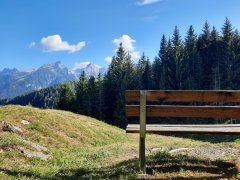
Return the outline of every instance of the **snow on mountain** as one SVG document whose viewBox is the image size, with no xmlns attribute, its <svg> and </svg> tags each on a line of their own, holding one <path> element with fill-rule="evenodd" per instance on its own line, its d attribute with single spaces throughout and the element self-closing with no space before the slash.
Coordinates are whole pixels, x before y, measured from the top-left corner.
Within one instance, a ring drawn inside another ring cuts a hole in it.
<svg viewBox="0 0 240 180">
<path fill-rule="evenodd" d="M 99 73 L 102 75 L 104 75 L 106 72 L 106 68 L 104 68 L 100 66 L 90 62 L 83 62 L 79 63 L 75 63 L 75 67 L 74 67 L 69 71 L 77 77 L 79 77 L 83 71 L 85 72 L 87 77 L 90 77 L 91 75 L 95 77 L 97 77 Z"/>
</svg>

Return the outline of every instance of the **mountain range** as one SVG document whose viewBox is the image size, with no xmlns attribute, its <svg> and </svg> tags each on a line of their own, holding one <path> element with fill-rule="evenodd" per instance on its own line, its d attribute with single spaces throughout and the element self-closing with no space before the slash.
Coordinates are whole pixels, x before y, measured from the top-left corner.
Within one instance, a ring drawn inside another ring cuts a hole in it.
<svg viewBox="0 0 240 180">
<path fill-rule="evenodd" d="M 106 68 L 103 68 L 95 64 L 90 62 L 86 62 L 78 63 L 77 66 L 71 69 L 66 67 L 59 61 L 49 64 L 45 64 L 41 66 L 41 67 L 37 69 L 21 70 L 15 68 L 13 69 L 6 68 L 0 71 L 0 98 L 12 98 L 30 91 L 37 90 L 44 88 L 67 81 L 71 81 L 76 80 L 83 71 L 85 71 L 87 77 L 92 75 L 96 77 L 100 72 L 103 76 L 106 72 Z"/>
</svg>

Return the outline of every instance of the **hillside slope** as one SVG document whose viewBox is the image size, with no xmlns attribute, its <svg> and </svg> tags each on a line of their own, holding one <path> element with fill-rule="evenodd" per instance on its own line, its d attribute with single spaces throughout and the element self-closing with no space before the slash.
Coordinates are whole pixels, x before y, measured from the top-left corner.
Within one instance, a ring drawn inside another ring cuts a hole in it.
<svg viewBox="0 0 240 180">
<path fill-rule="evenodd" d="M 27 179 L 68 179 L 85 178 L 102 179 L 135 178 L 139 172 L 137 164 L 138 148 L 138 135 L 129 135 L 123 130 L 92 118 L 68 112 L 56 110 L 41 110 L 36 108 L 19 106 L 2 106 L 0 109 L 0 126 L 6 124 L 23 132 L 8 132 L 9 127 L 1 131 L 1 126 L 0 130 L 0 179 Z M 205 168 L 199 170 L 199 178 L 203 175 L 213 175 L 217 174 L 215 169 L 220 165 L 227 165 L 220 161 L 211 163 L 209 160 L 201 160 L 185 156 L 172 156 L 168 154 L 169 150 L 180 148 L 185 148 L 202 146 L 215 148 L 216 145 L 206 142 L 185 138 L 171 137 L 148 135 L 146 140 L 148 153 L 159 147 L 158 154 L 148 156 L 148 164 L 155 164 L 160 162 L 166 168 L 169 164 L 174 163 L 175 167 L 178 162 L 184 168 L 177 168 L 175 172 L 170 166 L 167 175 L 170 177 L 177 175 L 183 171 L 186 163 L 191 164 L 197 163 L 200 168 Z M 155 174 L 158 176 L 166 176 L 165 172 L 159 174 L 157 170 L 151 169 L 151 174 Z M 194 171 L 186 171 L 186 176 L 198 173 Z M 210 166 L 213 170 L 212 174 L 208 169 L 206 174 L 206 166 Z M 221 177 L 226 174 L 224 170 L 219 171 Z M 22 120 L 30 123 L 27 125 L 21 124 Z M 227 145 L 235 146 L 237 144 L 233 142 Z M 43 158 L 34 156 L 41 154 Z M 221 143 L 217 146 L 227 146 Z"/>
</svg>

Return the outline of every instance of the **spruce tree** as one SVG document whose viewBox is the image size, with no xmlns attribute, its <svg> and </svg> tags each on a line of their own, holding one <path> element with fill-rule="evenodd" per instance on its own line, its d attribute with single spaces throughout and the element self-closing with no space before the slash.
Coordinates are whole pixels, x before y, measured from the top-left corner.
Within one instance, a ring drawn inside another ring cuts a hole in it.
<svg viewBox="0 0 240 180">
<path fill-rule="evenodd" d="M 143 85 L 144 87 L 142 80 L 142 76 L 145 68 L 146 62 L 146 57 L 144 53 L 143 53 L 138 62 L 136 66 L 136 74 L 137 78 L 136 76 L 137 82 L 137 88 L 139 89 L 143 89 Z"/>
<path fill-rule="evenodd" d="M 85 72 L 83 71 L 80 76 L 79 79 L 76 84 L 76 92 L 75 111 L 81 114 L 88 115 L 89 113 L 89 97 L 87 93 L 87 87 L 88 83 L 87 81 Z"/>
<path fill-rule="evenodd" d="M 218 32 L 214 26 L 211 33 L 211 39 L 210 52 L 210 56 L 212 60 L 213 64 L 212 71 L 213 71 L 212 78 L 212 84 L 211 89 L 217 90 L 221 89 L 221 79 L 220 68 L 221 52 L 220 37 Z"/>
<path fill-rule="evenodd" d="M 152 89 L 152 79 L 153 81 L 152 76 L 152 70 L 151 63 L 148 57 L 146 61 L 146 62 L 142 76 L 142 89 L 147 90 Z"/>
<path fill-rule="evenodd" d="M 58 103 L 57 104 L 57 108 L 63 110 L 71 111 L 73 107 L 74 97 L 74 93 L 73 89 L 71 85 L 67 83 L 63 84 L 63 85 L 60 90 Z"/>
<path fill-rule="evenodd" d="M 96 85 L 96 106 L 97 104 L 96 111 L 96 117 L 101 120 L 103 120 L 103 80 L 101 74 L 102 73 L 99 73 L 97 78 Z"/>
<path fill-rule="evenodd" d="M 127 77 L 129 74 L 125 72 L 124 74 L 124 68 L 129 60 L 127 60 L 128 56 L 123 47 L 121 43 L 118 49 L 116 57 L 113 57 L 112 61 L 109 67 L 109 70 L 105 78 L 104 85 L 104 109 L 105 119 L 112 124 L 122 127 L 125 127 L 126 123 L 125 110 L 124 112 L 125 102 L 125 90 L 127 89 L 128 85 L 126 81 Z"/>
<path fill-rule="evenodd" d="M 220 65 L 221 81 L 221 88 L 226 89 L 231 89 L 232 85 L 232 81 L 231 78 L 233 74 L 232 72 L 233 54 L 232 49 L 233 33 L 233 29 L 230 21 L 227 17 L 222 28 L 222 35 L 223 33 L 222 42 L 222 52 Z"/>
<path fill-rule="evenodd" d="M 166 71 L 167 73 L 166 66 L 166 59 L 167 43 L 165 35 L 163 35 L 161 41 L 160 45 L 160 49 L 158 55 L 155 59 L 152 66 L 153 76 L 153 88 L 156 89 L 166 89 Z"/>
<path fill-rule="evenodd" d="M 97 106 L 98 108 L 97 100 L 98 96 L 97 98 L 97 92 L 95 78 L 94 76 L 90 76 L 89 80 L 88 81 L 87 88 L 88 104 L 86 104 L 87 108 L 87 114 L 91 115 L 91 116 L 96 118 L 97 116 Z"/>
<path fill-rule="evenodd" d="M 240 34 L 238 30 L 235 30 L 233 37 L 232 47 L 233 53 L 232 71 L 232 78 L 231 76 L 232 82 L 232 88 L 236 90 L 237 88 L 239 91 L 240 87 Z"/>
<path fill-rule="evenodd" d="M 183 48 L 181 40 L 181 38 L 178 27 L 176 26 L 174 30 L 173 36 L 172 39 L 172 57 L 175 64 L 175 68 L 173 70 L 176 72 L 171 72 L 176 74 L 174 76 L 173 79 L 172 79 L 175 84 L 175 89 L 182 89 L 183 83 L 183 76 L 182 72 L 183 68 L 182 64 L 183 52 Z"/>
<path fill-rule="evenodd" d="M 173 56 L 173 50 L 171 40 L 169 39 L 167 44 L 166 53 L 166 65 L 165 67 L 167 72 L 166 73 L 166 79 L 165 77 L 166 84 L 165 82 L 166 86 L 166 89 L 172 90 L 176 90 L 178 88 L 176 82 L 176 64 L 175 60 Z"/>
<path fill-rule="evenodd" d="M 201 88 L 207 90 L 211 89 L 212 85 L 212 80 L 213 74 L 212 76 L 213 63 L 210 54 L 211 36 L 211 32 L 209 24 L 206 21 L 205 23 L 202 32 L 203 33 L 199 36 L 198 43 L 198 47 L 201 58 L 202 66 L 202 77 Z"/>
<path fill-rule="evenodd" d="M 197 35 L 195 34 L 193 26 L 190 26 L 188 30 L 187 35 L 185 39 L 185 46 L 183 63 L 183 79 L 185 79 L 183 87 L 183 89 L 198 89 L 200 88 L 201 74 L 201 66 L 200 57 L 197 48 Z"/>
</svg>

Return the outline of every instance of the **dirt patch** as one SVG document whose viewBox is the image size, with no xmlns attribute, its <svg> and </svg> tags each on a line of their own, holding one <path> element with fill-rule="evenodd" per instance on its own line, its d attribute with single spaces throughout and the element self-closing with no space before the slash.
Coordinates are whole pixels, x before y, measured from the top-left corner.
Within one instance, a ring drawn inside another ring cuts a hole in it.
<svg viewBox="0 0 240 180">
<path fill-rule="evenodd" d="M 233 159 L 239 159 L 240 155 L 240 147 L 236 147 L 232 148 L 233 147 L 219 146 L 213 146 L 206 145 L 195 148 L 182 148 L 173 150 L 169 152 L 170 154 L 175 155 L 186 155 L 194 157 L 202 157 L 211 160 L 216 160 L 220 159 L 224 160 Z"/>
</svg>

